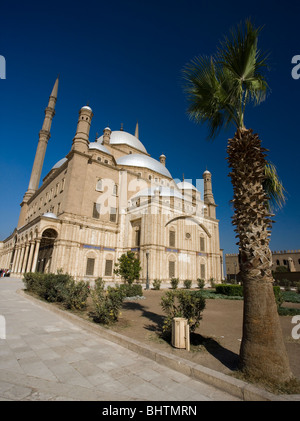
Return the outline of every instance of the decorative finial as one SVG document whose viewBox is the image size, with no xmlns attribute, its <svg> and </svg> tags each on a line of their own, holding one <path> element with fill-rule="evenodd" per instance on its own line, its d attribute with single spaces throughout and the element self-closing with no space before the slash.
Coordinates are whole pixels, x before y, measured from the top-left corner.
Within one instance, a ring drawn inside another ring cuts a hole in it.
<svg viewBox="0 0 300 421">
<path fill-rule="evenodd" d="M 183 182 L 184 180 L 184 172 L 183 174 Z"/>
<path fill-rule="evenodd" d="M 123 123 L 121 123 L 121 126 L 120 131 L 121 131 L 125 130 L 123 128 Z"/>
</svg>

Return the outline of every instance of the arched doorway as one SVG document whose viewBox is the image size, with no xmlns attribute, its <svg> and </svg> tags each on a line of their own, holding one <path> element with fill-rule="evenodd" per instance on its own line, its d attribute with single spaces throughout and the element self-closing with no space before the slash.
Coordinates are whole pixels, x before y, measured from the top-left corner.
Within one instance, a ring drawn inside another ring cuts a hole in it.
<svg viewBox="0 0 300 421">
<path fill-rule="evenodd" d="M 49 228 L 44 231 L 42 235 L 39 251 L 37 265 L 37 271 L 43 273 L 48 273 L 50 272 L 52 256 L 53 252 L 55 239 L 57 238 L 58 233 L 53 229 Z"/>
</svg>

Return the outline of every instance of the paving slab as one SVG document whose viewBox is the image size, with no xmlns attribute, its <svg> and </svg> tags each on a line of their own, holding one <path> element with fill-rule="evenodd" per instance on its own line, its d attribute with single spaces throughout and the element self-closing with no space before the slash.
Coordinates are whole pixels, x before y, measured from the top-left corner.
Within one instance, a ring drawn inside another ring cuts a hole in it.
<svg viewBox="0 0 300 421">
<path fill-rule="evenodd" d="M 24 288 L 23 281 L 15 278 L 0 278 L 0 311 L 6 322 L 6 338 L 0 340 L 0 400 L 17 401 L 39 400 L 52 401 L 60 400 L 95 401 L 179 401 L 190 401 L 191 397 L 196 401 L 239 401 L 238 397 L 173 370 L 120 345 L 84 329 L 75 323 L 65 319 L 24 296 L 18 294 L 17 290 Z"/>
</svg>

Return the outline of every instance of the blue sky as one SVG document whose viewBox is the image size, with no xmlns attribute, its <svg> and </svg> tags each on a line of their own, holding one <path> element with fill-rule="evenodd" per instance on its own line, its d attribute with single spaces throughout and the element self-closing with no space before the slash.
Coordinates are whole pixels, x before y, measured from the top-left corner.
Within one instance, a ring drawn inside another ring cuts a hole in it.
<svg viewBox="0 0 300 421">
<path fill-rule="evenodd" d="M 212 172 L 213 190 L 220 222 L 220 242 L 225 254 L 237 251 L 235 235 L 231 222 L 232 210 L 230 203 L 232 191 L 226 157 L 227 140 L 234 134 L 234 127 L 220 134 L 213 142 L 206 140 L 207 128 L 191 122 L 186 115 L 187 104 L 182 87 L 181 69 L 198 54 L 214 54 L 219 41 L 233 26 L 249 17 L 257 26 L 264 25 L 258 46 L 270 53 L 268 79 L 271 91 L 265 102 L 258 107 L 248 107 L 244 123 L 259 133 L 264 146 L 269 150 L 268 159 L 274 163 L 288 193 L 288 199 L 284 209 L 277 211 L 270 244 L 272 250 L 300 249 L 299 234 L 299 123 L 300 81 L 292 78 L 292 56 L 300 54 L 298 26 L 300 6 L 295 1 L 273 2 L 264 0 L 248 2 L 233 1 L 159 0 L 120 0 L 79 2 L 54 0 L 50 2 L 12 1 L 1 5 L 0 28 L 0 54 L 6 59 L 6 80 L 0 80 L 1 203 L 0 208 L 0 240 L 6 238 L 17 225 L 21 201 L 28 185 L 38 139 L 38 133 L 42 126 L 45 108 L 57 74 L 60 74 L 58 100 L 45 159 L 42 177 L 46 175 L 53 165 L 70 151 L 77 124 L 78 110 L 88 102 L 94 113 L 90 135 L 91 142 L 108 125 L 114 130 L 119 130 L 122 122 L 126 131 L 133 133 L 138 119 L 141 140 L 152 157 L 157 159 L 163 152 L 167 158 L 166 164 L 173 177 L 189 179 L 196 183 L 206 168 Z"/>
</svg>

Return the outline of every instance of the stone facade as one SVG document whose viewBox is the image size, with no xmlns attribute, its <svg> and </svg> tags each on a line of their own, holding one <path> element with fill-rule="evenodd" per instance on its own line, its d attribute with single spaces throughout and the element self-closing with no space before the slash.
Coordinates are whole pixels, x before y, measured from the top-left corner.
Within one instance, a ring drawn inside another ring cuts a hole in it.
<svg viewBox="0 0 300 421">
<path fill-rule="evenodd" d="M 276 271 L 277 266 L 284 266 L 291 272 L 300 272 L 300 250 L 281 250 L 279 251 L 272 251 L 272 271 Z M 238 274 L 239 270 L 238 254 L 225 254 L 226 276 L 228 277 L 233 278 Z"/>
<path fill-rule="evenodd" d="M 90 107 L 85 106 L 80 109 L 77 127 L 70 152 L 54 165 L 39 187 L 39 178 L 41 173 L 57 96 L 58 79 L 52 91 L 45 113 L 45 120 L 41 131 L 28 189 L 23 198 L 18 226 L 11 235 L 0 244 L 0 267 L 9 268 L 14 276 L 21 276 L 25 271 L 55 272 L 60 269 L 78 279 L 92 280 L 101 276 L 105 281 L 113 282 L 121 280 L 113 273 L 114 265 L 121 254 L 129 250 L 135 251 L 140 258 L 142 267 L 141 280 L 146 281 L 147 267 L 150 281 L 157 279 L 168 281 L 173 277 L 195 280 L 199 278 L 221 280 L 223 276 L 222 257 L 219 241 L 219 225 L 216 216 L 216 206 L 212 192 L 211 173 L 205 170 L 198 188 L 186 181 L 176 182 L 166 168 L 166 158 L 163 154 L 158 160 L 152 159 L 138 138 L 138 125 L 134 136 L 122 130 L 114 131 L 107 127 L 95 142 L 90 142 L 89 133 L 93 114 Z M 145 252 L 149 252 L 148 260 Z"/>
</svg>

